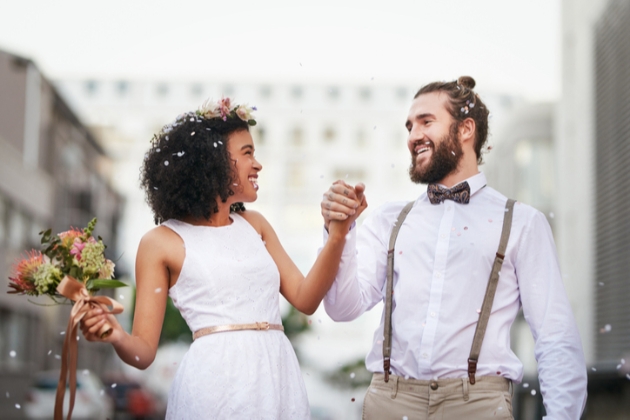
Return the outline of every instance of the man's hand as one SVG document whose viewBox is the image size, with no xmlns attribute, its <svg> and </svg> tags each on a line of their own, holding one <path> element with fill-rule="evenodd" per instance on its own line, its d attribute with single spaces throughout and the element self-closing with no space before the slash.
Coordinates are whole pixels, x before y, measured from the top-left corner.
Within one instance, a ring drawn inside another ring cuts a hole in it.
<svg viewBox="0 0 630 420">
<path fill-rule="evenodd" d="M 344 221 L 350 219 L 348 226 L 360 215 L 367 206 L 367 202 L 364 195 L 365 185 L 360 183 L 353 187 L 340 180 L 336 180 L 324 195 L 321 205 L 322 216 L 324 216 L 325 226 L 328 231 L 331 220 Z"/>
</svg>

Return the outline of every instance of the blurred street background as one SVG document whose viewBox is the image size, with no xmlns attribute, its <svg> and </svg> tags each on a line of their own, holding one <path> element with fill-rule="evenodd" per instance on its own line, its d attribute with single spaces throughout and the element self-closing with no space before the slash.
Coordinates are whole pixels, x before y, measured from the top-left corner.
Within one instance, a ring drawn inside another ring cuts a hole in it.
<svg viewBox="0 0 630 420">
<path fill-rule="evenodd" d="M 116 261 L 116 277 L 133 285 L 135 253 L 141 236 L 155 225 L 138 185 L 139 169 L 152 135 L 182 112 L 196 109 L 205 99 L 224 96 L 259 107 L 252 133 L 262 167 L 258 202 L 247 206 L 263 213 L 275 228 L 285 248 L 304 273 L 308 271 L 322 242 L 321 195 L 335 179 L 366 183 L 370 212 L 388 200 L 412 200 L 425 189 L 408 181 L 405 119 L 415 91 L 426 83 L 470 75 L 491 112 L 489 148 L 482 168 L 494 189 L 545 212 L 553 229 L 565 285 L 579 326 L 588 366 L 589 397 L 583 419 L 627 419 L 630 407 L 630 181 L 630 87 L 630 0 L 465 0 L 317 1 L 121 1 L 0 1 L 0 285 L 7 285 L 11 266 L 27 249 L 39 247 L 39 232 L 51 227 L 54 232 L 85 226 L 92 217 L 98 217 L 97 232 L 108 246 L 107 257 Z M 352 323 L 334 323 L 321 308 L 312 316 L 303 316 L 282 301 L 283 322 L 300 361 L 314 420 L 360 420 L 363 397 L 370 379 L 363 362 L 381 315 L 381 305 Z M 0 287 L 0 419 L 53 418 L 48 396 L 54 390 L 69 306 L 48 306 L 48 300 L 6 295 Z M 88 418 L 163 418 L 170 381 L 192 338 L 176 309 L 169 306 L 157 359 L 145 372 L 123 365 L 109 346 L 79 341 L 79 400 Z M 544 413 L 537 378 L 532 335 L 522 315 L 512 327 L 512 347 L 524 364 L 525 378 L 516 388 L 513 413 L 518 420 L 540 419 Z M 131 330 L 134 293 L 132 286 L 111 295 L 127 307 L 119 319 Z"/>
</svg>

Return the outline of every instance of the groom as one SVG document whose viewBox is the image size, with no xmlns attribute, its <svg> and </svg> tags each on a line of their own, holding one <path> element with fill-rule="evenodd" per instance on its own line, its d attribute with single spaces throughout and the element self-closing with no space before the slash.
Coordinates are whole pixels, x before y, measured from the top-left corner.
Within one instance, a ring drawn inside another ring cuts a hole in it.
<svg viewBox="0 0 630 420">
<path fill-rule="evenodd" d="M 528 205 L 513 202 L 487 185 L 486 176 L 477 169 L 482 162 L 481 151 L 487 139 L 489 111 L 474 91 L 475 81 L 469 77 L 462 77 L 457 81 L 431 83 L 421 88 L 414 98 L 407 118 L 408 146 L 411 155 L 410 178 L 415 183 L 428 184 L 427 192 L 422 194 L 401 213 L 407 202 L 387 203 L 373 212 L 360 227 L 350 230 L 336 280 L 324 300 L 327 313 L 336 321 L 351 321 L 380 302 L 385 302 L 385 310 L 366 361 L 367 369 L 375 373 L 364 402 L 364 419 L 455 419 L 512 418 L 513 382 L 521 382 L 523 366 L 510 347 L 510 328 L 521 307 L 534 337 L 541 393 L 549 419 L 579 419 L 586 401 L 586 368 L 579 334 L 563 285 L 551 231 L 544 215 Z M 362 183 L 353 188 L 338 180 L 323 197 L 322 210 L 326 226 L 332 221 L 344 219 L 364 199 Z M 388 258 L 393 273 L 388 287 Z"/>
</svg>

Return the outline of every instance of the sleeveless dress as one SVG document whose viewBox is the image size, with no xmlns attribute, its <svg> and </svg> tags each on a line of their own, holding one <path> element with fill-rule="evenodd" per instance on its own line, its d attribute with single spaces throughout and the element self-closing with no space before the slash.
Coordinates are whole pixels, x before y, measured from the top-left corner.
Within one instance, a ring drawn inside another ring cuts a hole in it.
<svg viewBox="0 0 630 420">
<path fill-rule="evenodd" d="M 201 337 L 192 343 L 179 367 L 170 390 L 166 419 L 228 419 L 293 420 L 310 419 L 310 411 L 304 384 L 295 353 L 284 332 L 276 330 L 259 331 L 245 330 L 215 333 Z M 222 227 L 196 226 L 172 219 L 162 223 L 182 237 L 187 252 L 177 283 L 169 291 L 170 297 L 193 332 L 204 327 L 261 322 L 281 324 L 279 309 L 279 272 L 258 232 L 240 215 L 231 213 L 233 224 Z"/>
</svg>

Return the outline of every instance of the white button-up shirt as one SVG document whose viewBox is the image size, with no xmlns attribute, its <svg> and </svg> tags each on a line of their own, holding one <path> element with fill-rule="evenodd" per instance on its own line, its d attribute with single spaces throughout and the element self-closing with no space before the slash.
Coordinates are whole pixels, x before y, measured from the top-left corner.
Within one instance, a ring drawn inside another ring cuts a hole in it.
<svg viewBox="0 0 630 420">
<path fill-rule="evenodd" d="M 467 180 L 471 189 L 470 204 L 459 204 L 449 200 L 432 206 L 425 192 L 418 198 L 400 229 L 395 248 L 393 297 L 391 370 L 396 375 L 426 380 L 437 378 L 461 378 L 467 376 L 467 362 L 492 266 L 499 243 L 507 198 L 486 185 L 485 175 L 481 172 Z M 510 348 L 510 328 L 521 306 L 533 334 L 542 394 L 549 419 L 579 419 L 586 400 L 586 368 L 579 334 L 563 285 L 551 230 L 544 215 L 528 205 L 517 203 L 514 208 L 512 229 L 478 363 L 477 376 L 501 376 L 520 383 L 522 376 L 522 364 Z M 336 280 L 324 300 L 326 312 L 336 321 L 353 320 L 385 299 L 387 256 L 389 240 L 394 224 L 406 202 L 388 203 L 374 211 L 358 229 L 352 229 L 348 235 Z M 374 335 L 372 348 L 366 359 L 366 367 L 373 372 L 383 372 L 382 346 L 383 340 L 383 317 Z"/>
</svg>

